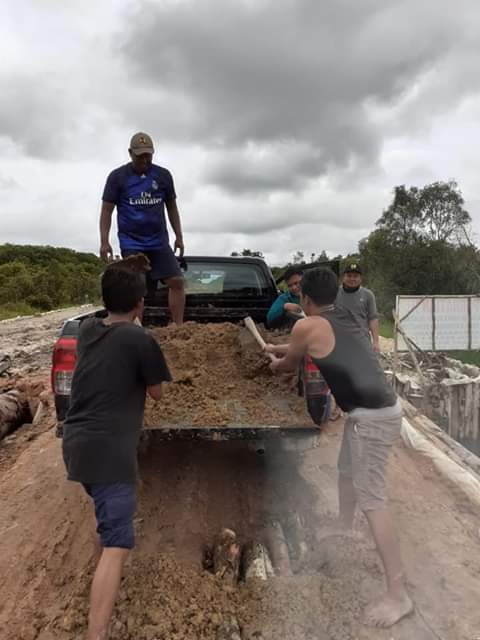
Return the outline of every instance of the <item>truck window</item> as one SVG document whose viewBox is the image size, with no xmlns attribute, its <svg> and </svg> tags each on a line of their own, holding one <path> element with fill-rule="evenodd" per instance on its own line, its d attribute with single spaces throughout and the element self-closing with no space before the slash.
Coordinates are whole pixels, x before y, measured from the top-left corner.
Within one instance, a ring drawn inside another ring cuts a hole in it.
<svg viewBox="0 0 480 640">
<path fill-rule="evenodd" d="M 200 263 L 196 262 L 188 264 L 188 269 L 185 274 L 186 284 L 186 293 L 195 295 L 204 294 L 212 295 L 216 294 L 233 293 L 240 291 L 261 295 L 263 290 L 269 286 L 263 271 L 253 264 L 238 264 L 230 263 L 224 264 Z"/>
</svg>

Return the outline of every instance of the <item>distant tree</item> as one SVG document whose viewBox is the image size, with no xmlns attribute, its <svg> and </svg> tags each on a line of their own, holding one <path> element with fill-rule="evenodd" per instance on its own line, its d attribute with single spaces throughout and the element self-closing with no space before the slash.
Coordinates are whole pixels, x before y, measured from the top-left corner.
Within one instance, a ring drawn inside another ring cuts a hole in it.
<svg viewBox="0 0 480 640">
<path fill-rule="evenodd" d="M 305 264 L 304 253 L 303 251 L 296 251 L 294 255 L 293 254 L 292 264 Z"/>
<path fill-rule="evenodd" d="M 232 258 L 233 257 L 243 256 L 250 257 L 255 257 L 264 258 L 264 254 L 260 251 L 253 251 L 249 249 L 243 249 L 240 253 L 235 251 L 231 253 Z"/>
<path fill-rule="evenodd" d="M 413 186 L 408 189 L 403 185 L 395 187 L 393 201 L 377 222 L 377 227 L 384 230 L 392 243 L 403 244 L 414 243 L 420 241 L 433 242 L 437 241 L 446 242 L 453 242 L 457 240 L 461 231 L 472 221 L 468 212 L 463 208 L 464 200 L 456 181 L 448 182 L 435 182 L 420 188 Z"/>
</svg>

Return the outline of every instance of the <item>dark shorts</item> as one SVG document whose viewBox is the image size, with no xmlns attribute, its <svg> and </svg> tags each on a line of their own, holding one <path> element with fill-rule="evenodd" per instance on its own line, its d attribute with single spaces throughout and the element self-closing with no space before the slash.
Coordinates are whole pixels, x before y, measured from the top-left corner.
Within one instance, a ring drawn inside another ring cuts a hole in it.
<svg viewBox="0 0 480 640">
<path fill-rule="evenodd" d="M 129 549 L 134 547 L 135 541 L 133 520 L 136 509 L 136 490 L 134 484 L 118 483 L 105 484 L 96 483 L 92 484 L 82 484 L 94 503 L 97 526 L 97 532 L 100 537 L 102 547 L 111 547 Z"/>
<path fill-rule="evenodd" d="M 148 257 L 151 266 L 151 270 L 147 275 L 148 279 L 153 280 L 165 280 L 174 277 L 184 277 L 178 261 L 171 247 L 167 244 L 164 248 L 156 250 L 121 250 L 122 259 L 132 255 L 141 253 Z"/>
</svg>

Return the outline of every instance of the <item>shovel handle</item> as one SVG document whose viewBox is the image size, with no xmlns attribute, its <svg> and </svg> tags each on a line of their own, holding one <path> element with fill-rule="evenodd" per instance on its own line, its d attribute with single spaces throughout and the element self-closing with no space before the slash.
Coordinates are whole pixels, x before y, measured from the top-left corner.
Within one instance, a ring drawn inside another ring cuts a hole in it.
<svg viewBox="0 0 480 640">
<path fill-rule="evenodd" d="M 249 315 L 244 319 L 244 323 L 246 327 L 251 333 L 263 351 L 265 348 L 266 344 L 264 340 L 260 334 L 254 321 Z M 266 354 L 272 359 L 272 354 Z"/>
</svg>

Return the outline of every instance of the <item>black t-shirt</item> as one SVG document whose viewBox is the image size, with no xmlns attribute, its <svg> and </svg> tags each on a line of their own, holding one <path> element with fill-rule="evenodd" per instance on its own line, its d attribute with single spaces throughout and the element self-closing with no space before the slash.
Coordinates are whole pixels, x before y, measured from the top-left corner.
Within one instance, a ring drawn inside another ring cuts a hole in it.
<svg viewBox="0 0 480 640">
<path fill-rule="evenodd" d="M 77 348 L 77 363 L 73 377 L 70 407 L 64 424 L 63 453 L 69 479 L 85 483 L 135 482 L 137 468 L 136 451 L 143 419 L 146 391 L 146 387 L 171 380 L 170 373 L 159 345 L 145 329 L 130 323 L 116 323 L 106 326 L 100 318 L 86 319 L 81 325 Z"/>
</svg>

